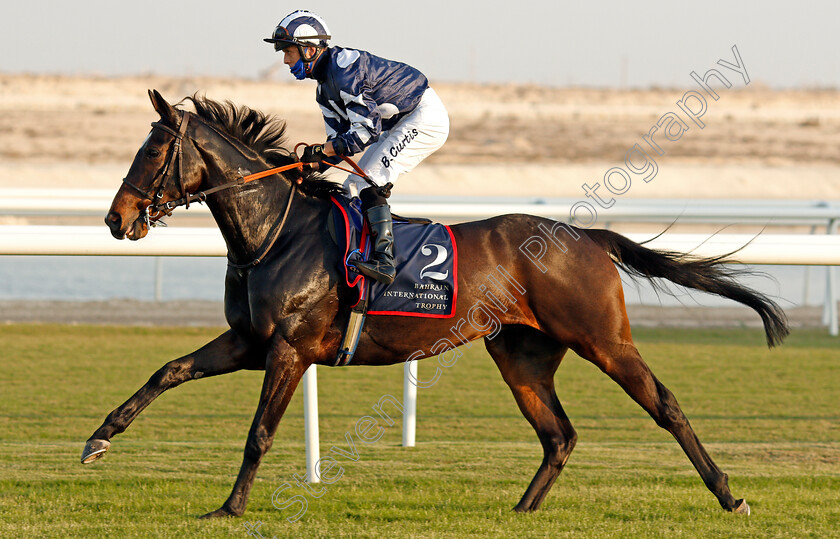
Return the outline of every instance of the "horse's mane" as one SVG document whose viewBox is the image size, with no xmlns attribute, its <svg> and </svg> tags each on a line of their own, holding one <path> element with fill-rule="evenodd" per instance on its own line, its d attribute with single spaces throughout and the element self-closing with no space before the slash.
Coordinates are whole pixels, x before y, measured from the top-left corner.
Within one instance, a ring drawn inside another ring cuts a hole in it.
<svg viewBox="0 0 840 539">
<path fill-rule="evenodd" d="M 193 103 L 197 115 L 261 155 L 272 168 L 298 162 L 298 157 L 284 146 L 286 139 L 286 122 L 274 116 L 243 106 L 238 106 L 228 101 L 218 102 L 197 94 L 184 99 Z M 346 191 L 341 185 L 325 179 L 321 174 L 305 166 L 302 171 L 292 171 L 288 173 L 292 179 L 302 179 L 300 190 L 306 194 L 322 198 L 328 198 L 333 195 L 345 195 Z"/>
</svg>

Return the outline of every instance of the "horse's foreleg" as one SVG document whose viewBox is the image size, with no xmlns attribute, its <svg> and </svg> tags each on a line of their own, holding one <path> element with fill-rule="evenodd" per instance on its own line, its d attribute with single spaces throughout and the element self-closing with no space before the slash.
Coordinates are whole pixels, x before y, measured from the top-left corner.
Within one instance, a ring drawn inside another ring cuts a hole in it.
<svg viewBox="0 0 840 539">
<path fill-rule="evenodd" d="M 731 512 L 749 514 L 751 509 L 744 499 L 736 500 L 730 492 L 727 475 L 721 471 L 706 451 L 696 435 L 673 394 L 654 376 L 632 343 L 609 345 L 607 350 L 594 350 L 592 354 L 581 354 L 598 366 L 624 389 L 626 393 L 645 409 L 659 426 L 671 433 L 678 442 L 698 472 L 707 487 L 717 498 L 722 507 Z"/>
<path fill-rule="evenodd" d="M 518 512 L 527 512 L 537 510 L 561 472 L 576 443 L 577 436 L 556 395 L 553 376 L 566 350 L 564 346 L 541 333 L 526 327 L 513 327 L 503 331 L 493 340 L 486 340 L 487 349 L 496 363 L 505 381 L 509 386 L 522 413 L 536 431 L 544 452 L 543 461 L 520 501 L 513 509 Z"/>
<path fill-rule="evenodd" d="M 123 404 L 109 414 L 102 425 L 94 433 L 86 443 L 82 457 L 82 463 L 90 463 L 104 455 L 110 445 L 110 439 L 115 435 L 123 432 L 140 413 L 156 398 L 165 391 L 189 380 L 233 372 L 249 366 L 252 357 L 248 345 L 233 332 L 229 330 L 200 349 L 188 355 L 167 363 L 154 374 L 145 385 Z"/>
<path fill-rule="evenodd" d="M 201 518 L 239 516 L 244 513 L 250 491 L 262 458 L 271 446 L 279 423 L 298 384 L 306 369 L 306 365 L 301 361 L 296 351 L 283 339 L 270 348 L 266 363 L 266 371 L 258 408 L 248 435 L 242 464 L 231 494 L 221 508 L 206 514 Z"/>
</svg>

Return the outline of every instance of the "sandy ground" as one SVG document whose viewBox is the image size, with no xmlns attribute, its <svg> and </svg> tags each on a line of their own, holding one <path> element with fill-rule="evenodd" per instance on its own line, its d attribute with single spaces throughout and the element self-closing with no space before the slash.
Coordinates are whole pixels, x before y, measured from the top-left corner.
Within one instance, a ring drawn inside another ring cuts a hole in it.
<svg viewBox="0 0 840 539">
<path fill-rule="evenodd" d="M 397 185 L 400 194 L 584 197 L 581 184 L 602 181 L 605 171 L 624 162 L 625 155 L 636 143 L 654 153 L 642 139 L 665 113 L 680 111 L 676 102 L 691 85 L 684 88 L 643 90 L 554 89 L 528 86 L 435 85 L 451 114 L 451 135 L 446 145 Z M 156 87 L 172 102 L 197 92 L 219 100 L 229 100 L 277 115 L 287 121 L 290 142 L 323 140 L 323 123 L 314 99 L 314 83 L 192 78 L 80 78 L 0 74 L 0 187 L 67 187 L 116 189 L 156 117 L 145 91 Z M 659 173 L 647 184 L 638 177 L 623 196 L 647 198 L 770 198 L 828 199 L 840 197 L 840 151 L 840 91 L 770 91 L 753 83 L 744 89 L 721 89 L 719 101 L 709 101 L 702 129 L 687 120 L 690 129 L 672 143 L 657 135 L 663 155 L 655 155 Z"/>
</svg>

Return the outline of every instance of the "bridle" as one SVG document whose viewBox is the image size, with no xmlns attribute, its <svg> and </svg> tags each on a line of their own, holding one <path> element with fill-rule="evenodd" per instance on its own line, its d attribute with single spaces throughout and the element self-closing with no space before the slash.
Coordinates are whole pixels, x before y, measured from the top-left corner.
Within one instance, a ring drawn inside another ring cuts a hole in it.
<svg viewBox="0 0 840 539">
<path fill-rule="evenodd" d="M 183 115 L 177 131 L 160 122 L 152 122 L 152 128 L 164 131 L 174 137 L 171 150 L 160 173 L 147 191 L 127 181 L 124 177 L 122 182 L 144 198 L 153 202 L 141 214 L 148 226 L 166 225 L 160 218 L 170 215 L 175 208 L 184 206 L 188 209 L 191 202 L 204 202 L 208 195 L 292 169 L 302 169 L 304 163 L 298 162 L 252 174 L 242 175 L 230 182 L 196 193 L 187 193 L 182 177 L 183 169 L 183 150 L 182 145 L 191 116 L 190 111 L 182 111 Z M 299 180 L 292 184 L 285 210 L 279 224 L 274 227 L 273 233 L 264 243 L 260 250 L 260 254 L 252 261 L 247 264 L 235 264 L 229 258 L 229 264 L 236 269 L 246 269 L 258 265 L 277 240 L 288 218 Z M 163 203 L 161 202 L 171 173 L 174 176 L 181 198 Z M 177 160 L 178 173 L 174 174 L 172 163 Z"/>
<path fill-rule="evenodd" d="M 166 213 L 165 208 L 166 204 L 159 204 L 167 185 L 167 181 L 172 170 L 172 162 L 177 160 L 178 173 L 175 177 L 182 199 L 187 199 L 185 204 L 188 208 L 190 201 L 181 177 L 183 169 L 182 162 L 182 145 L 191 115 L 188 111 L 184 111 L 177 132 L 160 122 L 152 122 L 151 126 L 171 134 L 174 138 L 172 147 L 161 172 L 149 188 L 145 190 L 127 181 L 127 178 L 123 178 L 122 182 L 146 199 L 153 202 L 144 212 L 144 217 L 149 225 L 154 226 L 161 217 Z M 148 211 L 150 207 L 153 213 L 151 217 Z"/>
<path fill-rule="evenodd" d="M 274 168 L 255 174 L 241 175 L 232 181 L 197 193 L 187 193 L 182 177 L 183 169 L 183 157 L 182 145 L 186 132 L 192 114 L 188 111 L 182 111 L 183 115 L 177 131 L 160 122 L 151 122 L 152 129 L 159 129 L 168 133 L 174 137 L 171 150 L 158 177 L 146 191 L 141 188 L 127 181 L 127 177 L 122 179 L 123 183 L 152 203 L 147 209 L 151 211 L 151 224 L 165 215 L 172 215 L 172 210 L 183 205 L 188 209 L 191 202 L 204 202 L 208 195 L 275 174 L 293 169 L 300 169 L 304 166 L 300 161 L 284 166 Z M 172 162 L 176 160 L 178 172 L 174 175 L 180 198 L 167 202 L 161 203 L 170 175 L 174 169 Z"/>
<path fill-rule="evenodd" d="M 245 175 L 240 174 L 235 180 L 195 193 L 187 193 L 182 177 L 183 170 L 182 145 L 191 116 L 190 111 L 182 111 L 182 119 L 176 131 L 160 122 L 151 122 L 152 128 L 164 131 L 174 137 L 171 150 L 158 177 L 154 180 L 147 191 L 123 179 L 122 182 L 144 198 L 153 202 L 143 212 L 142 216 L 148 226 L 166 226 L 160 218 L 171 215 L 175 208 L 183 206 L 188 209 L 191 202 L 204 202 L 208 195 L 245 184 L 249 182 L 294 169 L 302 169 L 304 165 L 301 161 L 259 172 Z M 235 264 L 229 257 L 229 266 L 238 269 L 248 269 L 260 263 L 279 237 L 289 215 L 292 202 L 298 186 L 302 180 L 298 178 L 292 185 L 282 218 L 260 249 L 260 254 L 252 261 L 246 264 Z M 167 181 L 174 168 L 171 163 L 177 160 L 178 172 L 175 179 L 181 198 L 161 203 L 167 185 Z M 343 156 L 342 160 L 351 165 L 354 170 L 349 170 L 325 161 L 328 165 L 361 177 L 374 187 L 378 187 L 351 158 Z M 386 191 L 390 191 L 391 183 L 385 185 Z"/>
</svg>

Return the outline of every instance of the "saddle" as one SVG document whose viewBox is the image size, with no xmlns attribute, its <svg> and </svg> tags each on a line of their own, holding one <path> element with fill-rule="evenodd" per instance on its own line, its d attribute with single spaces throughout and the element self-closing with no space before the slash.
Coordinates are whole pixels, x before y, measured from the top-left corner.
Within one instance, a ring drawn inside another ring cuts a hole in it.
<svg viewBox="0 0 840 539">
<path fill-rule="evenodd" d="M 393 215 L 394 245 L 396 276 L 392 284 L 386 285 L 365 277 L 355 271 L 354 261 L 367 259 L 371 249 L 368 232 L 358 199 L 351 200 L 341 197 L 332 197 L 333 209 L 328 224 L 329 231 L 343 255 L 339 270 L 344 276 L 347 286 L 358 292 L 358 299 L 351 309 L 351 316 L 335 365 L 349 364 L 361 333 L 365 315 L 422 317 L 427 318 L 449 318 L 454 316 L 457 297 L 457 244 L 448 226 L 431 222 L 427 219 L 408 219 Z"/>
</svg>

